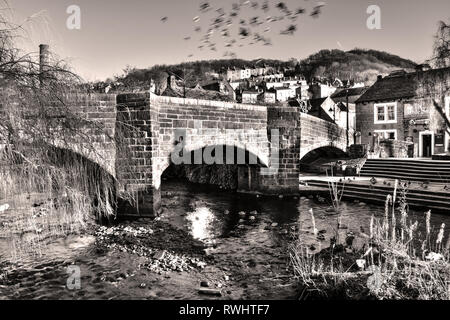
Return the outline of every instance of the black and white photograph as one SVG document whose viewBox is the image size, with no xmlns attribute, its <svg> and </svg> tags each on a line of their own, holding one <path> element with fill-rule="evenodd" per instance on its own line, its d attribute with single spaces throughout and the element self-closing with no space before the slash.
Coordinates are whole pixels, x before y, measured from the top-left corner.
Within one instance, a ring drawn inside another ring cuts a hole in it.
<svg viewBox="0 0 450 320">
<path fill-rule="evenodd" d="M 180 319 L 232 318 L 275 319 L 286 302 L 298 312 L 303 304 L 320 301 L 323 307 L 337 301 L 409 301 L 450 299 L 450 0 L 146 0 L 0 0 L 0 306 L 13 300 L 104 301 L 144 300 L 155 308 L 166 301 L 165 315 L 155 318 Z"/>
</svg>

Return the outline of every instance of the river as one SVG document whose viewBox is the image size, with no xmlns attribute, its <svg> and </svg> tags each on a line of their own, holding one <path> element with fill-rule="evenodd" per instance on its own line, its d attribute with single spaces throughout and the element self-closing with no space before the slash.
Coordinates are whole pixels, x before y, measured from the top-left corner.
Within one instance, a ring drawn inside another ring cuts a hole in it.
<svg viewBox="0 0 450 320">
<path fill-rule="evenodd" d="M 157 241 L 148 244 L 155 253 L 168 251 L 180 256 L 179 260 L 191 254 L 206 262 L 204 266 L 187 270 L 156 271 L 148 269 L 148 257 L 118 250 L 98 251 L 95 234 L 74 235 L 49 241 L 40 255 L 12 263 L 9 255 L 10 249 L 7 239 L 0 238 L 0 299 L 218 299 L 198 292 L 201 285 L 221 291 L 221 299 L 294 299 L 297 294 L 297 284 L 289 264 L 289 247 L 298 235 L 313 253 L 328 246 L 333 235 L 337 217 L 331 213 L 330 204 L 321 197 L 305 196 L 292 198 L 268 197 L 224 191 L 219 188 L 176 181 L 164 181 L 162 186 L 163 214 L 157 223 L 146 219 L 137 221 L 123 221 L 121 225 L 136 228 L 152 228 L 153 236 Z M 371 216 L 382 217 L 384 211 L 383 207 L 357 202 L 341 202 L 343 228 L 338 231 L 344 236 L 350 232 L 355 233 L 358 246 L 359 235 L 367 232 Z M 73 265 L 80 269 L 80 289 L 71 290 L 67 289 L 67 279 L 71 276 L 70 269 Z M 443 221 L 450 227 L 450 216 L 432 215 L 432 225 L 437 230 Z M 313 209 L 316 227 L 325 237 L 318 239 L 312 231 L 311 207 Z M 423 221 L 423 212 L 410 211 L 410 218 Z M 0 215 L 0 222 L 6 218 Z"/>
</svg>

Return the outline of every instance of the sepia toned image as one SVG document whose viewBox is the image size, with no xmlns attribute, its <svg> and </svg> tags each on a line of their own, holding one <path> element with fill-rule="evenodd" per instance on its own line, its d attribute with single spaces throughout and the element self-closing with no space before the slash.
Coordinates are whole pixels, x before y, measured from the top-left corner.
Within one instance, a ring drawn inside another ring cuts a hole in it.
<svg viewBox="0 0 450 320">
<path fill-rule="evenodd" d="M 446 0 L 328 0 L 323 2 L 310 0 L 126 0 L 0 0 L 0 300 L 147 300 L 157 309 L 161 300 L 171 300 L 164 312 L 169 319 L 253 316 L 273 320 L 285 307 L 277 301 L 294 301 L 299 305 L 313 301 L 450 300 L 450 2 Z"/>
</svg>

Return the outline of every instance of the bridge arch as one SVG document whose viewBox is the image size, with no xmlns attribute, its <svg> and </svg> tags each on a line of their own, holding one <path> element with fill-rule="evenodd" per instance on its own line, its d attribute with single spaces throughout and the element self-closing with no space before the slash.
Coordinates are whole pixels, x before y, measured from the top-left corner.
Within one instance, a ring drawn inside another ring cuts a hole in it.
<svg viewBox="0 0 450 320">
<path fill-rule="evenodd" d="M 93 210 L 94 217 L 100 222 L 106 219 L 110 219 L 112 215 L 116 215 L 117 203 L 117 180 L 108 169 L 102 166 L 99 162 L 69 148 L 64 148 L 50 144 L 45 144 L 45 148 L 41 149 L 46 153 L 42 155 L 42 159 L 46 159 L 43 165 L 47 164 L 50 169 L 49 177 L 50 187 L 52 191 L 58 191 L 62 194 L 67 194 L 69 203 L 73 200 L 67 188 L 78 191 L 92 201 L 91 206 Z M 77 194 L 74 198 L 78 198 Z"/>
<path fill-rule="evenodd" d="M 301 149 L 300 156 L 300 161 L 303 162 L 308 161 L 308 157 L 312 155 L 312 153 L 317 152 L 317 153 L 326 152 L 333 153 L 340 156 L 344 156 L 346 153 L 346 148 L 345 144 L 339 144 L 341 143 L 336 144 L 330 143 L 326 141 L 322 141 L 313 145 L 310 145 Z"/>
<path fill-rule="evenodd" d="M 226 189 L 250 189 L 259 180 L 254 177 L 259 174 L 259 169 L 268 166 L 264 159 L 246 149 L 231 145 L 212 145 L 193 150 L 190 148 L 183 149 L 182 159 L 172 155 L 162 168 L 161 174 L 161 178 L 183 178 L 193 182 L 216 185 L 220 186 Z"/>
</svg>

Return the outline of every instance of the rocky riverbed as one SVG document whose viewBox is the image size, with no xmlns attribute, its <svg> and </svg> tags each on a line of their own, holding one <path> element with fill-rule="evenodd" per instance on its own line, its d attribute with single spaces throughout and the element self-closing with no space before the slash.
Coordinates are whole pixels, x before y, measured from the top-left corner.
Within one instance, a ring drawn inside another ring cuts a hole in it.
<svg viewBox="0 0 450 320">
<path fill-rule="evenodd" d="M 8 250 L 1 250 L 2 257 L 0 267 L 0 298 L 5 299 L 295 299 L 299 294 L 298 280 L 294 278 L 289 258 L 289 247 L 299 235 L 311 250 L 317 252 L 329 246 L 334 233 L 333 226 L 336 218 L 326 200 L 322 197 L 268 198 L 224 192 L 218 188 L 200 186 L 177 182 L 164 182 L 163 187 L 163 215 L 155 220 L 145 219 L 118 221 L 108 226 L 92 226 L 86 233 L 70 235 L 64 238 L 48 239 L 40 255 L 14 263 L 7 255 Z M 367 230 L 371 214 L 382 215 L 383 208 L 369 206 L 363 203 L 342 203 L 342 236 L 355 235 L 355 247 L 358 243 L 358 237 Z M 73 265 L 80 269 L 80 289 L 70 290 L 68 286 Z M 314 233 L 310 212 L 311 207 L 314 211 L 318 235 Z M 0 238 L 0 249 L 6 243 Z"/>
</svg>

